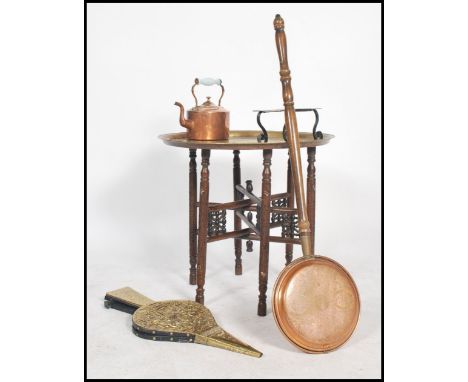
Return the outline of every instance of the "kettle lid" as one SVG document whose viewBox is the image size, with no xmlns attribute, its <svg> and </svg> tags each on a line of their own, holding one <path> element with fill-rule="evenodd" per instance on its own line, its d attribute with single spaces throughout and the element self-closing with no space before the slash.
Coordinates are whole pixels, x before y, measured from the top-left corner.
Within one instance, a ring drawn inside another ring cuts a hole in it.
<svg viewBox="0 0 468 382">
<path fill-rule="evenodd" d="M 207 111 L 214 112 L 227 112 L 227 110 L 221 106 L 219 106 L 212 102 L 210 96 L 206 96 L 207 100 L 201 105 L 193 107 L 190 111 L 203 112 L 209 112 Z"/>
</svg>

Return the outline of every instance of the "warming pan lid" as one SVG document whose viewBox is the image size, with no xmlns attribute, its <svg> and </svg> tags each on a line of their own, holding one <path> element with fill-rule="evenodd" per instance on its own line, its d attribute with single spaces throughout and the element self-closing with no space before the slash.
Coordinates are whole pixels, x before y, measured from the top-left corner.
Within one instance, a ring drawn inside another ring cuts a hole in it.
<svg viewBox="0 0 468 382">
<path fill-rule="evenodd" d="M 279 328 L 289 341 L 304 351 L 312 353 L 326 352 L 337 348 L 348 340 L 356 327 L 359 318 L 360 302 L 357 288 L 351 276 L 341 265 L 331 259 L 321 256 L 316 256 L 312 258 L 300 258 L 294 261 L 281 272 L 275 284 L 272 304 L 274 317 Z"/>
</svg>

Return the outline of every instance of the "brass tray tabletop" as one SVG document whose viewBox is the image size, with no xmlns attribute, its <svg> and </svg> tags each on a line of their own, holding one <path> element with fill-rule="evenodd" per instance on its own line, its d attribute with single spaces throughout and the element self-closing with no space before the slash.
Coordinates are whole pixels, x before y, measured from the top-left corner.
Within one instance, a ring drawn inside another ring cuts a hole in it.
<svg viewBox="0 0 468 382">
<path fill-rule="evenodd" d="M 242 150 L 286 149 L 289 149 L 288 143 L 284 140 L 282 131 L 268 131 L 268 142 L 258 142 L 257 138 L 260 132 L 257 130 L 231 130 L 229 139 L 225 140 L 209 141 L 200 141 L 187 139 L 187 133 L 183 132 L 165 134 L 158 136 L 166 145 L 192 149 L 199 149 Z M 330 134 L 323 134 L 323 139 L 314 139 L 313 134 L 308 132 L 299 132 L 301 147 L 314 147 L 327 144 L 335 136 Z"/>
</svg>

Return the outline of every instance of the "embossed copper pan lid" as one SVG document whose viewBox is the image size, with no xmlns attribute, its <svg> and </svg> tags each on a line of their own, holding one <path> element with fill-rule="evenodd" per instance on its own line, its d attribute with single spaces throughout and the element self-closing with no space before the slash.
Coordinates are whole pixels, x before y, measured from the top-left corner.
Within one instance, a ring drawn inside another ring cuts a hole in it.
<svg viewBox="0 0 468 382">
<path fill-rule="evenodd" d="M 311 258 L 299 258 L 288 265 L 280 274 L 274 287 L 272 308 L 275 320 L 279 328 L 289 341 L 306 352 L 315 353 L 331 351 L 345 343 L 350 337 L 358 322 L 360 307 L 360 302 L 357 287 L 349 274 L 341 265 L 329 258 L 320 256 L 315 256 Z"/>
</svg>

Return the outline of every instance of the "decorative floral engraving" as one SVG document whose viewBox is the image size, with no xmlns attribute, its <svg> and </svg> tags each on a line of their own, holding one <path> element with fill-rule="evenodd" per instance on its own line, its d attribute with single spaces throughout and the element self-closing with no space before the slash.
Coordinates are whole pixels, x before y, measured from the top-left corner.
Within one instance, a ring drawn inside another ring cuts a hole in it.
<svg viewBox="0 0 468 382">
<path fill-rule="evenodd" d="M 146 330 L 172 332 L 202 333 L 212 328 L 217 326 L 217 325 L 211 313 L 207 308 L 200 304 L 192 301 L 175 301 L 171 300 L 158 302 L 142 307 L 135 312 L 133 316 L 133 324 Z"/>
</svg>

